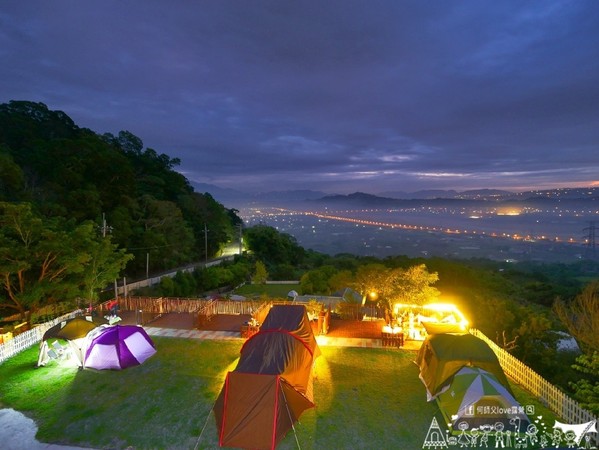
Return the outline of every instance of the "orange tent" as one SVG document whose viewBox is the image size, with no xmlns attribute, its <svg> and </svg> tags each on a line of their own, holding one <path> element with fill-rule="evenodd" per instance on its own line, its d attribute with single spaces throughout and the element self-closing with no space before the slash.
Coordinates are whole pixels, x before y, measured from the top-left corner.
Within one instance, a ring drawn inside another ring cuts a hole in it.
<svg viewBox="0 0 599 450">
<path fill-rule="evenodd" d="M 305 306 L 301 305 L 278 305 L 272 307 L 259 332 L 248 339 L 242 348 L 239 362 L 234 371 L 228 373 L 223 387 L 214 407 L 219 437 L 219 445 L 224 446 L 259 449 L 274 449 L 292 427 L 304 410 L 313 407 L 312 374 L 313 362 L 320 352 L 309 322 Z"/>
</svg>

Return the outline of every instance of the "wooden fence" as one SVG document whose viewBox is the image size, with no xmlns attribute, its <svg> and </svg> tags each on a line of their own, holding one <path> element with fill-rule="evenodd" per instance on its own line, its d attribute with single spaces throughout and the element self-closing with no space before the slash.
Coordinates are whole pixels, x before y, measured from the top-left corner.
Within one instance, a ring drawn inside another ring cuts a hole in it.
<svg viewBox="0 0 599 450">
<path fill-rule="evenodd" d="M 260 324 L 262 324 L 267 316 L 270 309 L 273 304 L 272 302 L 264 302 L 263 304 L 258 307 L 252 315 L 253 318 Z"/>
<path fill-rule="evenodd" d="M 209 321 L 214 316 L 220 314 L 243 315 L 253 315 L 264 303 L 264 301 L 256 301 L 212 300 L 192 298 L 144 297 L 129 296 L 127 297 L 119 298 L 119 307 L 121 311 L 135 311 L 136 313 L 141 313 L 140 317 L 147 320 L 139 322 L 142 325 L 150 322 L 160 317 L 164 314 L 173 313 L 187 313 L 196 315 L 197 325 L 201 325 Z M 108 311 L 111 300 L 101 304 L 98 308 L 102 313 Z"/>
<path fill-rule="evenodd" d="M 124 298 L 119 298 L 119 306 L 121 311 L 137 311 L 141 310 L 145 313 L 157 314 L 178 313 L 196 313 L 200 311 L 209 312 L 213 315 L 218 314 L 252 314 L 264 301 L 258 301 L 212 300 L 192 298 L 146 297 L 141 297 L 131 296 Z M 99 305 L 100 311 L 107 311 L 110 300 Z"/>
<path fill-rule="evenodd" d="M 144 297 L 128 296 L 130 297 L 119 298 L 119 307 L 121 311 L 140 311 L 156 315 L 160 315 L 170 313 L 196 313 L 210 302 L 210 300 L 192 298 Z M 101 311 L 107 310 L 110 302 L 106 302 L 100 305 Z"/>
<path fill-rule="evenodd" d="M 517 383 L 534 395 L 566 423 L 571 424 L 585 423 L 594 420 L 599 422 L 599 418 L 584 409 L 574 400 L 569 397 L 558 388 L 549 382 L 515 357 L 503 349 L 477 329 L 470 329 L 471 333 L 484 341 L 489 345 L 496 355 L 504 372 Z M 599 437 L 595 438 L 599 441 Z"/>
</svg>

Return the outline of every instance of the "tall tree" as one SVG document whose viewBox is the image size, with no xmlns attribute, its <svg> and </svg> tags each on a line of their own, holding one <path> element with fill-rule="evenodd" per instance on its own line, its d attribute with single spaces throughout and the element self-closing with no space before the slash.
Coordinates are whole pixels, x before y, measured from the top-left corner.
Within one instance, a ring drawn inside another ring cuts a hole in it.
<svg viewBox="0 0 599 450">
<path fill-rule="evenodd" d="M 296 238 L 286 233 L 281 233 L 273 227 L 265 225 L 256 225 L 244 231 L 244 239 L 248 248 L 256 257 L 264 262 L 270 270 L 272 266 L 280 264 L 287 264 L 300 265 L 305 255 L 305 250 L 297 244 Z"/>
<path fill-rule="evenodd" d="M 358 292 L 362 294 L 363 298 L 371 300 L 376 300 L 382 304 L 386 303 L 391 288 L 390 279 L 391 270 L 381 263 L 368 263 L 357 268 L 354 284 L 353 282 L 352 287 Z"/>
<path fill-rule="evenodd" d="M 32 312 L 45 305 L 66 299 L 73 299 L 82 294 L 82 289 L 88 292 L 99 287 L 104 266 L 123 265 L 128 258 L 123 252 L 111 253 L 109 246 L 101 253 L 102 244 L 94 245 L 94 240 L 99 238 L 92 222 L 75 225 L 59 219 L 44 219 L 36 214 L 29 204 L 18 204 L 0 203 L 0 277 L 2 284 L 0 307 L 12 309 L 18 312 L 23 320 L 29 321 Z M 113 280 L 113 270 L 109 273 Z"/>
<path fill-rule="evenodd" d="M 22 195 L 25 184 L 25 177 L 20 167 L 15 163 L 13 158 L 8 151 L 0 144 L 0 201 L 14 201 Z"/>
<path fill-rule="evenodd" d="M 141 255 L 145 256 L 146 252 L 151 251 L 153 260 L 159 261 L 161 270 L 171 268 L 191 260 L 194 255 L 195 243 L 192 231 L 184 219 L 180 210 L 175 203 L 170 201 L 158 200 L 149 195 L 142 197 L 139 221 L 143 226 L 140 243 Z M 138 260 L 144 261 L 144 258 L 139 258 Z"/>
<path fill-rule="evenodd" d="M 134 258 L 132 254 L 127 253 L 125 249 L 118 249 L 116 244 L 113 244 L 110 235 L 99 237 L 92 222 L 87 222 L 76 229 L 76 237 L 84 246 L 85 251 L 89 256 L 89 260 L 84 266 L 81 274 L 74 275 L 79 281 L 81 288 L 81 297 L 93 304 L 97 301 L 99 292 L 108 286 L 114 280 L 118 278 L 120 273 L 125 267 L 128 261 Z"/>
<path fill-rule="evenodd" d="M 595 414 L 599 414 L 599 281 L 594 281 L 586 286 L 580 294 L 568 305 L 558 300 L 554 305 L 554 310 L 570 332 L 576 339 L 584 353 L 578 357 L 573 368 L 579 372 L 580 378 L 575 382 L 570 383 L 571 388 L 575 391 L 575 396 L 582 406 Z"/>
<path fill-rule="evenodd" d="M 265 284 L 268 278 L 268 273 L 266 267 L 262 261 L 258 260 L 255 264 L 255 269 L 254 273 L 252 277 L 252 282 L 255 284 Z"/>
<path fill-rule="evenodd" d="M 586 286 L 580 294 L 567 306 L 562 300 L 555 301 L 554 310 L 569 331 L 576 339 L 585 352 L 590 354 L 595 351 L 599 351 L 599 281 L 594 281 Z"/>
<path fill-rule="evenodd" d="M 306 272 L 301 278 L 300 282 L 301 292 L 304 294 L 312 294 L 331 295 L 331 290 L 329 282 L 331 278 L 337 271 L 333 266 L 326 265 Z"/>
<path fill-rule="evenodd" d="M 438 281 L 438 275 L 436 272 L 430 273 L 425 264 L 418 264 L 405 269 L 398 268 L 392 270 L 390 293 L 388 297 L 389 301 L 388 307 L 392 312 L 394 303 L 402 303 L 422 305 L 438 298 L 440 291 L 431 285 Z"/>
</svg>

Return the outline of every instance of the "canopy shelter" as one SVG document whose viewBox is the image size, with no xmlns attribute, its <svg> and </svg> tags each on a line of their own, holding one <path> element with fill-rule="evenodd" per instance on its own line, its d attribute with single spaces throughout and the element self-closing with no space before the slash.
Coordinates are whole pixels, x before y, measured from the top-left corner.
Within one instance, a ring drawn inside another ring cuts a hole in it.
<svg viewBox="0 0 599 450">
<path fill-rule="evenodd" d="M 469 333 L 465 329 L 461 324 L 451 323 L 424 322 L 423 322 L 422 321 L 422 325 L 428 335 L 449 333 L 454 334 L 465 334 Z"/>
<path fill-rule="evenodd" d="M 102 327 L 88 335 L 83 367 L 98 369 L 98 370 L 109 369 L 121 370 L 132 366 L 141 364 L 156 352 L 153 342 L 141 326 L 131 325 L 111 325 Z"/>
<path fill-rule="evenodd" d="M 433 399 L 447 387 L 452 377 L 464 366 L 481 368 L 493 374 L 501 384 L 509 390 L 509 384 L 496 356 L 492 349 L 482 340 L 470 334 L 435 334 L 427 336 L 423 343 L 415 360 L 420 369 L 419 377 L 427 389 L 427 397 L 429 401 Z"/>
<path fill-rule="evenodd" d="M 60 339 L 68 341 L 67 351 L 74 357 L 76 363 L 81 367 L 83 359 L 82 350 L 84 344 L 84 340 L 88 333 L 99 326 L 103 319 L 99 320 L 93 320 L 92 318 L 77 317 L 62 321 L 47 330 L 42 337 L 38 359 L 38 366 L 43 366 L 47 364 L 53 352 L 59 352 L 63 350 L 50 347 L 47 341 L 54 339 Z"/>
<path fill-rule="evenodd" d="M 60 322 L 47 330 L 44 334 L 42 340 L 44 341 L 53 338 L 68 340 L 83 338 L 88 334 L 88 332 L 100 325 L 92 320 L 89 320 L 83 317 L 77 317 Z"/>
<path fill-rule="evenodd" d="M 305 305 L 276 305 L 271 308 L 258 333 L 247 340 L 241 350 L 240 359 L 234 371 L 228 373 L 223 387 L 214 407 L 215 416 L 219 435 L 219 445 L 224 446 L 259 449 L 274 449 L 292 427 L 303 411 L 314 406 L 312 384 L 312 369 L 315 358 L 319 356 L 320 352 L 310 325 Z"/>
<path fill-rule="evenodd" d="M 499 381 L 495 375 L 483 369 L 476 367 L 462 367 L 453 377 L 447 390 L 437 396 L 436 400 L 447 424 L 451 424 L 453 431 L 458 432 L 460 423 L 468 424 L 468 430 L 485 428 L 497 431 L 499 429 L 519 433 L 525 432 L 527 427 L 530 423 L 529 419 L 523 412 L 521 406 L 508 389 Z M 516 425 L 519 429 L 515 429 Z"/>
</svg>

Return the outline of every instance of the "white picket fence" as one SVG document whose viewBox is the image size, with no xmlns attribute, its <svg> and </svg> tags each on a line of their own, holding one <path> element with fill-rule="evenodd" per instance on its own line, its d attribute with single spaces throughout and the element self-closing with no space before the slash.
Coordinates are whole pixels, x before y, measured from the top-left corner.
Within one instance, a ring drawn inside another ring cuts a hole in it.
<svg viewBox="0 0 599 450">
<path fill-rule="evenodd" d="M 566 423 L 571 424 L 577 424 L 584 423 L 595 420 L 599 423 L 599 418 L 595 416 L 583 408 L 574 400 L 569 397 L 558 388 L 549 382 L 525 364 L 503 349 L 477 329 L 470 329 L 471 333 L 484 341 L 489 345 L 496 355 L 502 368 L 506 374 L 525 389 L 535 396 Z M 599 436 L 595 439 L 599 440 Z"/>
<path fill-rule="evenodd" d="M 76 310 L 44 323 L 36 326 L 30 330 L 17 335 L 0 345 L 0 364 L 17 354 L 40 342 L 45 332 L 53 326 L 65 320 L 67 320 L 83 314 L 83 310 Z"/>
</svg>

